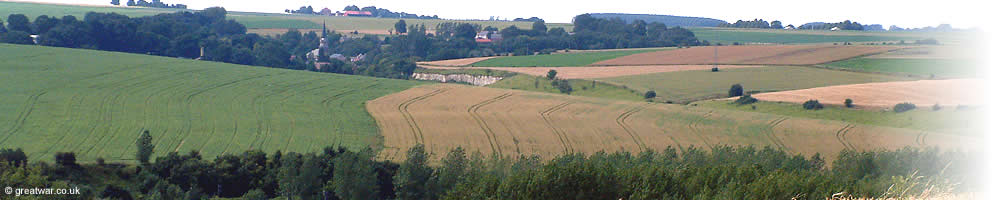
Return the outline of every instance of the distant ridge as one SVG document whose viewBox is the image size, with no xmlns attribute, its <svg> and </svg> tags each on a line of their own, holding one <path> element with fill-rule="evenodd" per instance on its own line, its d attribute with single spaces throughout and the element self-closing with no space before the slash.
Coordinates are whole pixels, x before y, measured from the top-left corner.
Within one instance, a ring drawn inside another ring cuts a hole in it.
<svg viewBox="0 0 1000 200">
<path fill-rule="evenodd" d="M 648 23 L 659 22 L 669 26 L 698 27 L 716 27 L 720 24 L 728 22 L 722 20 L 709 18 L 666 15 L 640 14 L 609 13 L 608 13 L 590 13 L 590 15 L 596 18 L 608 19 L 619 18 L 625 20 L 628 24 L 635 20 L 643 20 Z"/>
</svg>

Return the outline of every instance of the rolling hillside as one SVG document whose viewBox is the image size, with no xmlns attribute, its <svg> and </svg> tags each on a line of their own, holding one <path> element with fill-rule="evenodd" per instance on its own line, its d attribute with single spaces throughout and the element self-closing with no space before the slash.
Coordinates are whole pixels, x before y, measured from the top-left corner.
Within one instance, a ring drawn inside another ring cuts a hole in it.
<svg viewBox="0 0 1000 200">
<path fill-rule="evenodd" d="M 0 108 L 0 146 L 24 149 L 32 160 L 51 159 L 55 152 L 76 152 L 79 160 L 86 161 L 102 158 L 111 161 L 132 160 L 134 153 L 134 142 L 142 130 L 149 130 L 154 139 L 156 157 L 171 152 L 200 151 L 205 158 L 257 148 L 266 152 L 281 151 L 311 152 L 330 145 L 341 145 L 354 149 L 369 146 L 380 147 L 380 140 L 375 122 L 364 109 L 363 102 L 385 95 L 404 90 L 421 83 L 409 81 L 276 69 L 132 54 L 73 49 L 1 44 L 0 49 Z"/>
<path fill-rule="evenodd" d="M 708 147 L 721 144 L 738 145 L 771 146 L 791 153 L 808 155 L 819 153 L 832 160 L 841 149 L 867 150 L 900 148 L 904 146 L 938 146 L 944 149 L 961 148 L 977 149 L 982 147 L 970 145 L 970 137 L 944 134 L 936 132 L 911 129 L 891 128 L 846 122 L 688 106 L 579 97 L 513 90 L 485 88 L 446 84 L 418 87 L 369 101 L 366 106 L 378 122 L 385 139 L 385 149 L 379 154 L 382 158 L 399 161 L 405 158 L 407 148 L 418 143 L 425 144 L 432 157 L 441 158 L 452 148 L 463 147 L 468 151 L 501 156 L 540 155 L 543 159 L 568 153 L 584 153 L 625 151 L 636 153 L 644 149 L 663 149 L 668 146 L 681 147 Z"/>
</svg>

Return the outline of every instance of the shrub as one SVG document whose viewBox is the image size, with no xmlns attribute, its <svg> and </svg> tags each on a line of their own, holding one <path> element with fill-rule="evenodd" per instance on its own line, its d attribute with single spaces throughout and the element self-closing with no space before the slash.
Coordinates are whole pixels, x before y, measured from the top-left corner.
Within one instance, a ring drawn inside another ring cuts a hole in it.
<svg viewBox="0 0 1000 200">
<path fill-rule="evenodd" d="M 555 80 L 557 73 L 557 71 L 553 70 L 549 70 L 546 76 L 547 78 L 551 80 Z"/>
<path fill-rule="evenodd" d="M 717 67 L 713 67 L 711 70 L 711 72 L 719 72 L 719 68 Z"/>
<path fill-rule="evenodd" d="M 77 166 L 76 160 L 75 153 L 71 152 L 59 152 L 55 154 L 55 159 L 56 163 L 62 166 L 67 167 Z"/>
<path fill-rule="evenodd" d="M 941 109 L 941 106 L 939 104 L 935 104 L 932 106 L 932 110 L 935 111 L 937 111 Z"/>
<path fill-rule="evenodd" d="M 823 105 L 817 100 L 809 100 L 804 103 L 803 104 L 803 108 L 807 109 L 808 110 L 818 110 L 823 109 Z"/>
<path fill-rule="evenodd" d="M 905 102 L 904 103 L 900 103 L 895 105 L 893 108 L 894 112 L 899 113 L 905 112 L 911 110 L 916 109 L 916 105 L 911 103 Z"/>
<path fill-rule="evenodd" d="M 738 104 L 743 105 L 756 103 L 758 100 L 750 95 L 743 95 L 735 101 L 733 102 L 736 104 Z"/>
<path fill-rule="evenodd" d="M 853 100 L 849 98 L 847 99 L 845 99 L 844 104 L 847 108 L 852 108 L 854 107 Z"/>
<path fill-rule="evenodd" d="M 570 94 L 573 90 L 572 86 L 568 80 L 553 80 L 551 84 L 558 89 L 561 93 Z"/>
<path fill-rule="evenodd" d="M 655 91 L 650 90 L 648 91 L 644 94 L 644 96 L 646 99 L 650 99 L 656 97 L 657 95 Z"/>
<path fill-rule="evenodd" d="M 742 96 L 743 94 L 743 87 L 739 84 L 736 84 L 732 85 L 728 92 L 729 96 L 729 97 L 733 97 Z"/>
</svg>

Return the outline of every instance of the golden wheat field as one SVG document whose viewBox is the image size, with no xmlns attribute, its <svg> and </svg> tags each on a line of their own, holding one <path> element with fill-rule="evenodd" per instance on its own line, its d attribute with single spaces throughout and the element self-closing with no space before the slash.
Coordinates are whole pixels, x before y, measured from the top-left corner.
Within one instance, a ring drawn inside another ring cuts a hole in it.
<svg viewBox="0 0 1000 200">
<path fill-rule="evenodd" d="M 461 147 L 488 155 L 512 156 L 525 155 L 538 155 L 545 159 L 566 153 L 591 153 L 599 151 L 628 151 L 634 153 L 646 148 L 660 150 L 670 146 L 693 146 L 702 147 L 720 144 L 770 146 L 796 153 L 810 155 L 816 153 L 829 157 L 846 148 L 859 150 L 892 149 L 907 146 L 937 146 L 947 149 L 959 148 L 976 149 L 981 147 L 969 145 L 971 138 L 914 130 L 854 124 L 837 121 L 798 118 L 776 115 L 676 105 L 620 101 L 448 84 L 439 84 L 413 88 L 369 101 L 365 105 L 379 125 L 384 141 L 384 148 L 380 154 L 381 159 L 404 160 L 406 149 L 418 143 L 423 143 L 434 158 L 440 158 L 450 149 Z"/>
</svg>

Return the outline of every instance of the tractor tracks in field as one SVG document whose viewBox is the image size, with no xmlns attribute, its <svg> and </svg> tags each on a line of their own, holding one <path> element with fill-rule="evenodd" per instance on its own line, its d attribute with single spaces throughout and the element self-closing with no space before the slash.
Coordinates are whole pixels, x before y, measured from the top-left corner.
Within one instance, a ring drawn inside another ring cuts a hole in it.
<svg viewBox="0 0 1000 200">
<path fill-rule="evenodd" d="M 628 118 L 637 113 L 641 111 L 652 104 L 647 103 L 647 104 L 640 105 L 632 108 L 622 113 L 616 118 L 616 122 L 632 139 L 635 144 L 636 144 L 640 151 L 644 150 L 648 148 L 646 145 L 638 135 L 635 130 L 630 127 L 627 123 Z"/>
<path fill-rule="evenodd" d="M 851 142 L 847 139 L 847 135 L 856 125 L 852 124 L 848 124 L 843 127 L 839 129 L 836 133 L 837 140 L 846 148 L 853 150 L 857 150 Z"/>
<path fill-rule="evenodd" d="M 563 131 L 556 127 L 553 121 L 550 117 L 551 114 L 560 110 L 574 103 L 574 102 L 569 101 L 562 103 L 549 108 L 539 113 L 546 124 L 557 137 L 562 145 L 564 149 L 564 153 L 569 154 L 574 152 L 575 150 L 572 145 L 572 144 L 569 140 L 568 135 Z"/>
<path fill-rule="evenodd" d="M 703 114 L 698 118 L 694 120 L 693 120 L 687 124 L 688 129 L 692 131 L 692 134 L 699 138 L 704 144 L 706 149 L 707 148 L 711 148 L 712 146 L 709 142 L 709 140 L 703 135 L 702 134 L 703 132 L 699 126 L 702 122 L 706 120 L 708 116 L 710 116 L 714 111 L 711 110 Z"/>
<path fill-rule="evenodd" d="M 926 131 L 921 131 L 915 138 L 915 144 L 921 146 L 927 146 L 926 139 L 930 132 Z"/>
<path fill-rule="evenodd" d="M 766 131 L 765 134 L 768 138 L 776 147 L 785 151 L 789 151 L 790 149 L 777 137 L 775 133 L 776 131 L 776 127 L 785 121 L 791 118 L 787 117 L 780 117 L 773 120 L 769 121 L 768 126 L 769 131 Z"/>
<path fill-rule="evenodd" d="M 184 128 L 185 130 L 181 132 L 180 140 L 177 144 L 173 149 L 173 152 L 178 152 L 192 132 L 192 127 L 195 122 L 194 120 L 192 104 L 195 97 L 209 91 L 216 89 L 225 87 L 246 81 L 260 78 L 265 77 L 271 76 L 273 74 L 262 74 L 262 75 L 247 77 L 218 84 L 213 85 L 209 87 L 194 91 L 186 96 L 184 102 L 187 111 L 186 113 L 188 117 L 188 123 L 185 124 Z"/>
<path fill-rule="evenodd" d="M 489 126 L 486 121 L 478 112 L 481 108 L 487 105 L 491 104 L 509 97 L 514 95 L 511 93 L 505 93 L 505 94 L 492 98 L 486 100 L 473 105 L 468 108 L 467 111 L 476 121 L 478 125 L 483 131 L 490 143 L 494 154 L 499 155 L 503 155 L 503 153 L 498 140 L 494 131 Z"/>
<path fill-rule="evenodd" d="M 426 94 L 409 99 L 405 101 L 397 106 L 397 110 L 402 113 L 404 118 L 407 122 L 415 141 L 421 144 L 426 144 L 423 135 L 422 131 L 412 115 L 408 109 L 410 105 L 417 102 L 442 93 L 449 90 L 447 89 L 437 89 L 433 91 Z"/>
<path fill-rule="evenodd" d="M 16 118 L 13 126 L 7 130 L 2 140 L 0 140 L 0 145 L 3 145 L 12 135 L 20 130 L 27 119 L 30 115 L 34 109 L 36 103 L 41 96 L 47 93 L 46 89 L 36 93 L 32 95 L 27 99 L 25 104 L 20 109 L 18 117 Z"/>
</svg>

